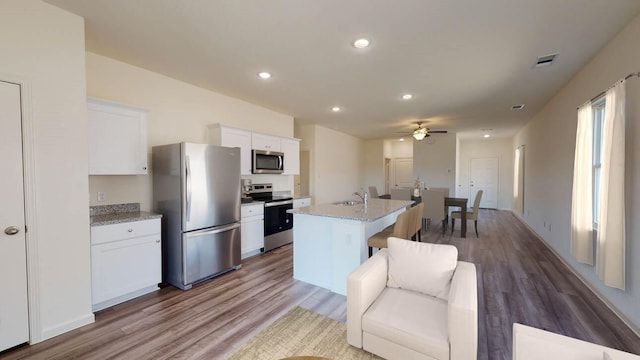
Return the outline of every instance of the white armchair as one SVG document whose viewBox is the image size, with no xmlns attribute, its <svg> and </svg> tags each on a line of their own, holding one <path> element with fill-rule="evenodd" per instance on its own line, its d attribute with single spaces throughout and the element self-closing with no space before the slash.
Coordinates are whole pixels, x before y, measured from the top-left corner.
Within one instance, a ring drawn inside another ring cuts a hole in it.
<svg viewBox="0 0 640 360">
<path fill-rule="evenodd" d="M 475 264 L 457 261 L 457 250 L 452 245 L 439 245 L 414 242 L 391 237 L 388 241 L 389 248 L 378 252 L 350 274 L 347 281 L 347 340 L 350 345 L 360 348 L 387 359 L 436 359 L 475 360 L 477 356 L 477 285 Z M 415 271 L 420 268 L 438 266 L 444 257 L 451 271 L 433 272 Z M 411 257 L 416 256 L 423 259 L 419 263 L 397 256 L 399 246 L 408 249 Z M 412 283 L 427 287 L 426 292 L 435 291 L 436 297 L 409 289 Z M 399 280 L 398 261 L 405 265 L 404 274 L 408 270 L 414 274 Z M 444 291 L 438 290 L 445 283 Z"/>
</svg>

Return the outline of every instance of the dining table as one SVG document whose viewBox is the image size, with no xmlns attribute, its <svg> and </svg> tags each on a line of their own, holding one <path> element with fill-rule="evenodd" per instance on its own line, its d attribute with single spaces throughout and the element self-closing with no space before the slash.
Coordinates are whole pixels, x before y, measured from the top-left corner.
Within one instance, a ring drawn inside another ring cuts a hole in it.
<svg viewBox="0 0 640 360">
<path fill-rule="evenodd" d="M 467 223 L 467 212 L 468 200 L 467 198 L 449 197 L 444 197 L 444 202 L 445 210 L 448 214 L 449 208 L 453 207 L 455 208 L 459 207 L 461 214 L 461 237 L 466 239 Z M 411 195 L 411 200 L 415 201 L 414 206 L 421 202 L 421 196 L 415 196 Z M 379 198 L 384 199 L 389 199 L 391 198 L 390 194 L 379 195 Z"/>
</svg>

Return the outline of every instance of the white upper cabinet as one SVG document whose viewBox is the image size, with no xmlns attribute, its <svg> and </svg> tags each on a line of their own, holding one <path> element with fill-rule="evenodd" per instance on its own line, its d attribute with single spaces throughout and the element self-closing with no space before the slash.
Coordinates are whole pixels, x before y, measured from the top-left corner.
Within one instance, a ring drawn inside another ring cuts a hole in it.
<svg viewBox="0 0 640 360">
<path fill-rule="evenodd" d="M 213 124 L 208 126 L 209 130 L 209 142 L 214 145 L 230 147 L 237 147 L 241 149 L 241 175 L 251 175 L 251 160 L 252 138 L 252 134 L 250 131 L 229 127 L 219 124 Z"/>
<path fill-rule="evenodd" d="M 252 149 L 270 151 L 274 151 L 281 152 L 281 137 L 274 136 L 258 133 L 252 133 Z"/>
<path fill-rule="evenodd" d="M 89 138 L 89 175 L 128 175 L 147 174 L 147 111 L 144 109 L 96 98 L 88 98 Z"/>
<path fill-rule="evenodd" d="M 300 166 L 300 139 L 282 137 L 254 132 L 248 130 L 236 128 L 221 124 L 212 124 L 208 125 L 209 139 L 210 144 L 229 147 L 239 147 L 241 150 L 241 175 L 252 175 L 252 166 L 251 161 L 252 153 L 252 149 L 271 151 L 275 151 L 284 153 L 284 164 L 283 175 L 298 175 Z"/>
<path fill-rule="evenodd" d="M 300 145 L 298 139 L 281 138 L 281 152 L 284 153 L 284 164 L 283 175 L 299 175 L 300 171 Z"/>
</svg>

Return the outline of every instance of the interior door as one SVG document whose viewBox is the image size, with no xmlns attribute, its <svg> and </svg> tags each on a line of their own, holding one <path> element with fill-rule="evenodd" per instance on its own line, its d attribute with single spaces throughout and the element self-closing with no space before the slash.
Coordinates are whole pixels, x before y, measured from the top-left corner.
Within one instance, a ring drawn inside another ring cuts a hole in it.
<svg viewBox="0 0 640 360">
<path fill-rule="evenodd" d="M 477 190 L 484 190 L 480 204 L 480 207 L 485 208 L 497 208 L 498 204 L 498 158 L 472 158 L 470 166 L 469 201 L 469 206 L 472 206 Z"/>
<path fill-rule="evenodd" d="M 2 137 L 0 144 L 0 154 L 2 154 L 4 171 L 0 177 L 0 252 L 0 307 L 0 351 L 28 341 L 27 285 L 25 224 L 22 153 L 21 112 L 20 85 L 0 81 L 0 133 Z"/>
<path fill-rule="evenodd" d="M 414 187 L 413 170 L 413 158 L 396 158 L 395 161 L 395 187 Z"/>
</svg>

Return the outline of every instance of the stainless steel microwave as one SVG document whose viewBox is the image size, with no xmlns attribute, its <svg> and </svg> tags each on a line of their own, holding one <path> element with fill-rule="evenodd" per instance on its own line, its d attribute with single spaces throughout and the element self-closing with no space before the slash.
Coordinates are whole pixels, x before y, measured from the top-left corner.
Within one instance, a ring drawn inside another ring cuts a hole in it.
<svg viewBox="0 0 640 360">
<path fill-rule="evenodd" d="M 252 152 L 252 174 L 283 174 L 284 158 L 284 154 L 280 152 L 272 151 L 257 150 L 253 149 Z"/>
</svg>

